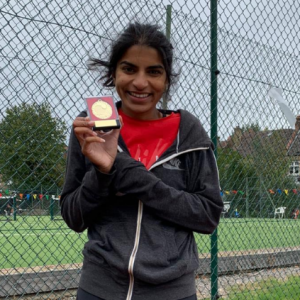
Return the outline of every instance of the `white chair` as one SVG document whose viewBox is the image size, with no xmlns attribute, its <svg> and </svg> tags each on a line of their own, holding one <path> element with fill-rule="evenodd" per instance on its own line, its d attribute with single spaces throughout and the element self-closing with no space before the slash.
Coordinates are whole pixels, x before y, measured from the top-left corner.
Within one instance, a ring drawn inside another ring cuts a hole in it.
<svg viewBox="0 0 300 300">
<path fill-rule="evenodd" d="M 274 217 L 275 219 L 278 214 L 278 218 L 284 218 L 285 214 L 286 207 L 279 207 L 277 208 L 276 208 L 274 213 Z"/>
<path fill-rule="evenodd" d="M 225 214 L 229 212 L 230 206 L 230 202 L 224 202 L 223 211 L 222 212 L 224 218 Z"/>
</svg>

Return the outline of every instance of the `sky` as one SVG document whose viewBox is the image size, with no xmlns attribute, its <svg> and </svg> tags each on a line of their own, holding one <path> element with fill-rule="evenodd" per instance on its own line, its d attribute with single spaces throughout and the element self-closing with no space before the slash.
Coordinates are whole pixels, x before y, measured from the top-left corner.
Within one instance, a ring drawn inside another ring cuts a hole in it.
<svg viewBox="0 0 300 300">
<path fill-rule="evenodd" d="M 44 2 L 22 0 L 24 1 L 7 1 L 0 5 L 0 120 L 4 117 L 6 108 L 22 102 L 49 102 L 53 109 L 53 116 L 65 120 L 70 127 L 77 114 L 86 107 L 83 100 L 86 95 L 113 94 L 117 101 L 118 97 L 112 90 L 103 89 L 97 81 L 98 74 L 87 72 L 86 62 L 89 55 L 107 59 L 111 42 L 128 21 L 137 21 L 159 23 L 164 30 L 166 21 L 166 4 L 172 4 L 172 16 L 171 41 L 174 46 L 176 61 L 175 68 L 181 72 L 180 78 L 172 93 L 172 100 L 169 104 L 169 109 L 184 108 L 195 114 L 209 133 L 210 126 L 210 1 L 133 1 L 63 0 L 57 1 L 49 0 Z M 290 106 L 295 115 L 300 114 L 299 101 L 300 91 L 299 86 L 300 2 L 288 0 L 282 1 L 241 1 L 225 0 L 218 3 L 218 68 L 220 72 L 218 79 L 218 135 L 224 140 L 233 132 L 233 128 L 251 123 L 257 123 L 264 129 L 290 128 L 278 106 L 266 95 L 271 86 L 283 88 L 283 96 Z"/>
</svg>

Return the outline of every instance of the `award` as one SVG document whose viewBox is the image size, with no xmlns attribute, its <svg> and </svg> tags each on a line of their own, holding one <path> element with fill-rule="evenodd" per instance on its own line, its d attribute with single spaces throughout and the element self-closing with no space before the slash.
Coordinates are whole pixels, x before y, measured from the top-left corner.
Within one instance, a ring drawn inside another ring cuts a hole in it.
<svg viewBox="0 0 300 300">
<path fill-rule="evenodd" d="M 96 121 L 93 130 L 105 130 L 103 131 L 120 128 L 120 122 L 118 112 L 114 102 L 112 96 L 108 96 L 104 95 L 105 96 L 91 96 L 85 98 L 89 117 L 92 121 Z"/>
</svg>

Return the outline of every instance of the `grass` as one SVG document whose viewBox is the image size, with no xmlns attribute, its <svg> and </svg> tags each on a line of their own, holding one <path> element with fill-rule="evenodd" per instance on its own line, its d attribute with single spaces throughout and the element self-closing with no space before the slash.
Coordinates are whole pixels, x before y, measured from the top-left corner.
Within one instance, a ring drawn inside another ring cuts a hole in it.
<svg viewBox="0 0 300 300">
<path fill-rule="evenodd" d="M 63 221 L 51 221 L 49 216 L 42 216 L 38 217 L 18 217 L 16 221 L 4 222 L 0 223 L 1 228 L 0 233 L 0 269 L 6 268 L 29 267 L 49 265 L 53 265 L 82 262 L 82 256 L 81 252 L 87 239 L 86 233 L 79 234 L 71 231 Z"/>
<path fill-rule="evenodd" d="M 69 229 L 63 221 L 51 221 L 49 216 L 29 217 L 22 217 L 18 216 L 16 221 L 0 221 L 0 269 L 6 268 L 29 267 L 49 265 L 53 265 L 82 262 L 82 251 L 84 244 L 87 240 L 86 232 L 80 234 L 76 233 Z M 300 246 L 300 220 L 256 219 L 222 219 L 218 228 L 218 245 L 219 251 L 234 251 Z M 195 234 L 199 253 L 210 253 L 210 235 L 205 235 Z"/>
<path fill-rule="evenodd" d="M 271 279 L 245 285 L 244 287 L 239 285 L 233 287 L 231 291 L 226 299 L 235 300 L 241 300 L 239 299 L 248 300 L 292 300 L 300 298 L 300 277 L 291 276 L 284 280 Z"/>
<path fill-rule="evenodd" d="M 218 247 L 219 251 L 236 251 L 275 248 L 300 246 L 300 220 L 286 219 L 247 219 L 242 218 L 238 219 L 222 219 L 218 228 Z M 210 236 L 195 234 L 195 238 L 197 242 L 199 253 L 208 253 L 210 250 Z"/>
</svg>

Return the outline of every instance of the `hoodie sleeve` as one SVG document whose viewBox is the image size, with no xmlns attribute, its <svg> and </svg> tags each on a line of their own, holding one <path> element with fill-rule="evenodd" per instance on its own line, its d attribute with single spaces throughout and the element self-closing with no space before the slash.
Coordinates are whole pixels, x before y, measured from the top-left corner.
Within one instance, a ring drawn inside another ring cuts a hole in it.
<svg viewBox="0 0 300 300">
<path fill-rule="evenodd" d="M 72 129 L 68 150 L 67 164 L 64 187 L 62 193 L 60 203 L 62 217 L 70 228 L 77 232 L 82 232 L 91 224 L 99 213 L 103 204 L 108 200 L 109 194 L 109 188 L 114 176 L 114 171 L 110 174 L 103 174 L 85 158 L 81 151 L 80 145 Z"/>
<path fill-rule="evenodd" d="M 167 185 L 160 179 L 146 169 L 140 162 L 136 161 L 125 153 L 118 153 L 115 163 L 116 173 L 114 184 L 117 191 L 126 194 L 132 194 L 139 198 L 144 204 L 152 209 L 155 214 L 164 219 L 171 222 L 197 232 L 207 234 L 212 233 L 217 226 L 219 222 L 223 204 L 220 193 L 217 165 L 215 159 L 212 149 L 191 152 L 189 158 L 191 167 L 188 180 L 188 188 L 189 192 L 176 189 Z"/>
</svg>

